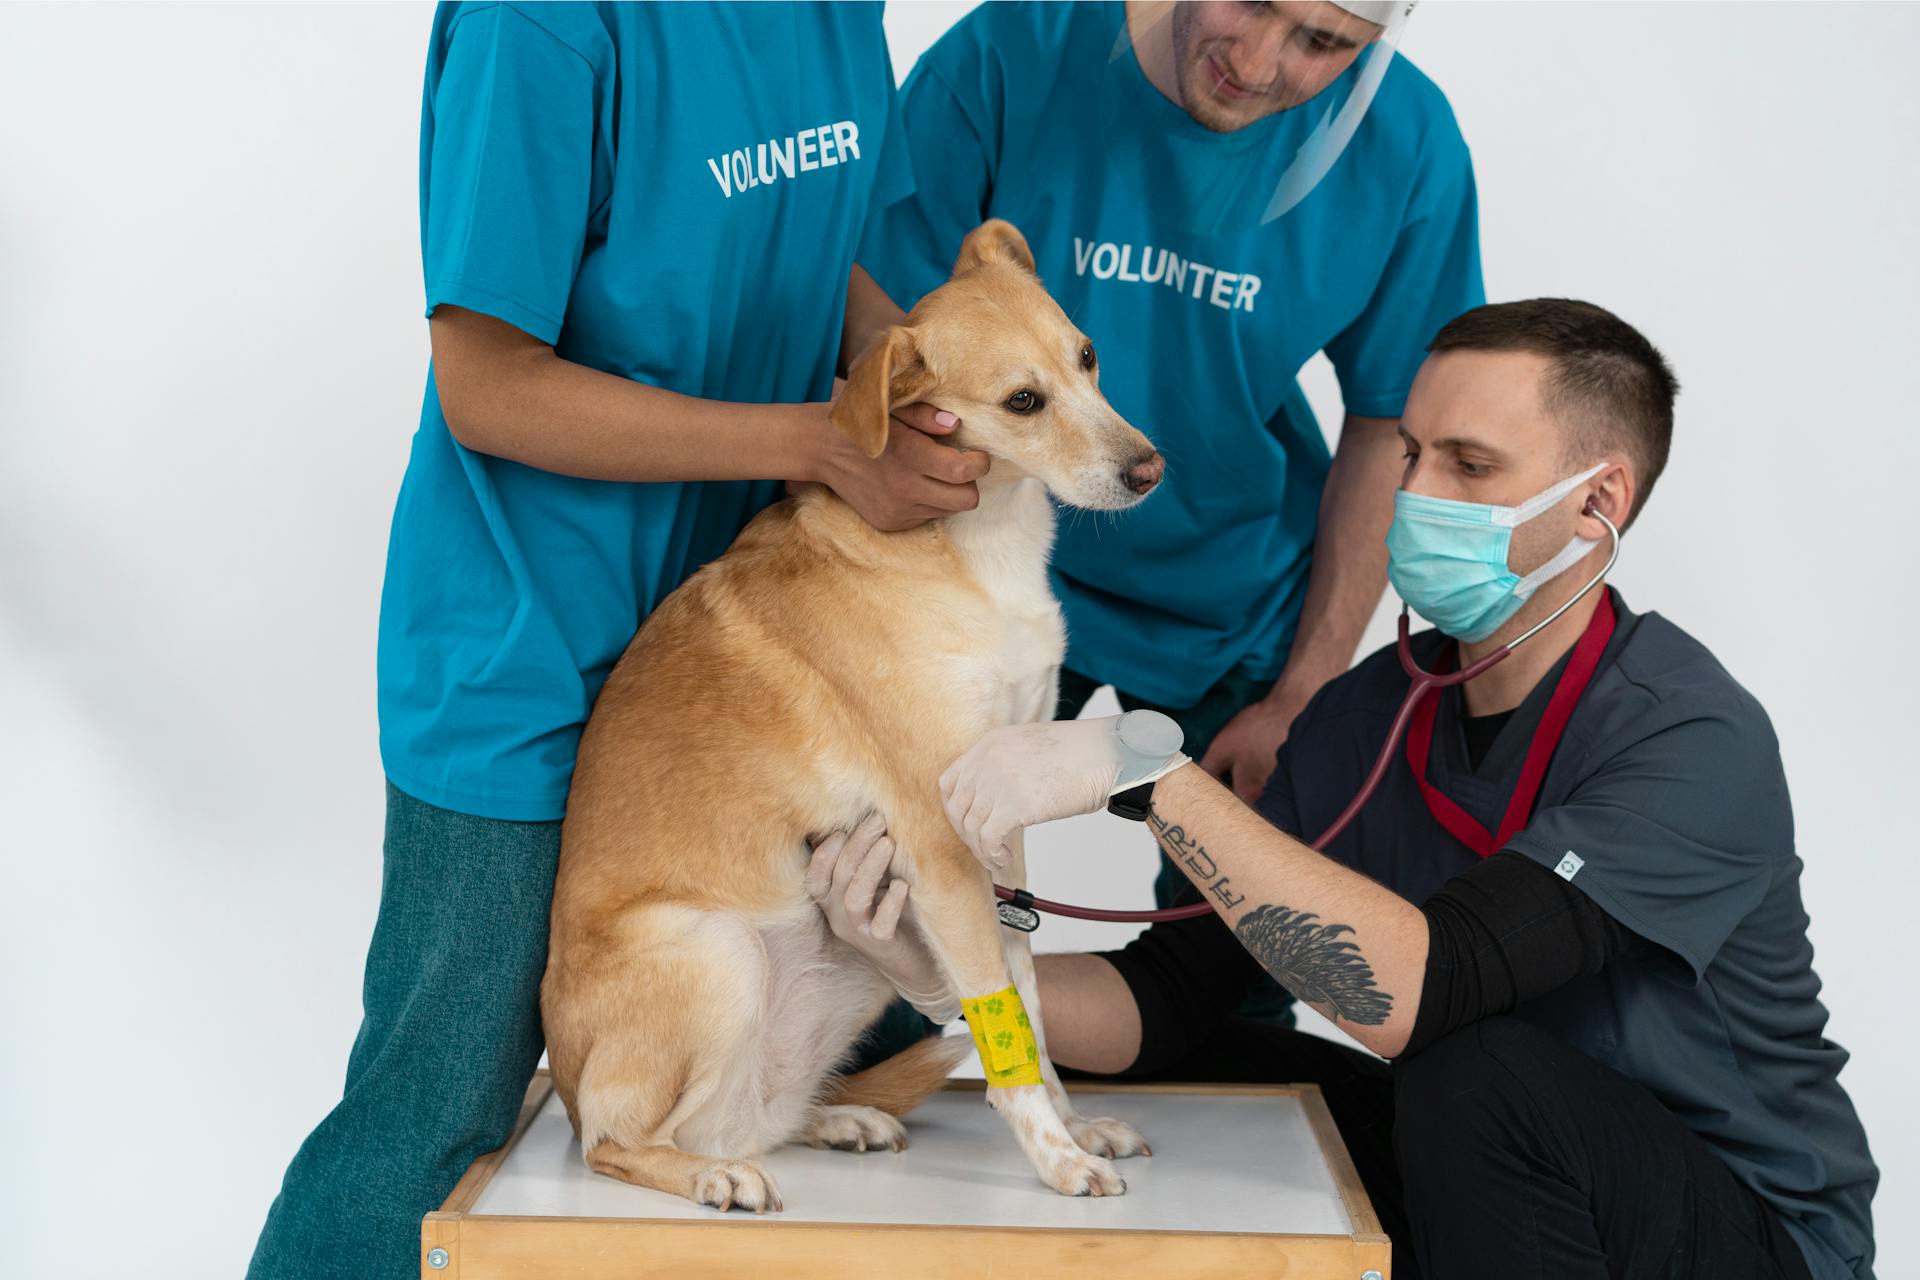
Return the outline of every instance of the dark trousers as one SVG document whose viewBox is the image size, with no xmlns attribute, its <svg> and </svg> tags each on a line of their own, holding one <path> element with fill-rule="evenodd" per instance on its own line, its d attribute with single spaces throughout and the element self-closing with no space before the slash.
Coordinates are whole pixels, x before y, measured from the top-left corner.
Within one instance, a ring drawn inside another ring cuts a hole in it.
<svg viewBox="0 0 1920 1280">
<path fill-rule="evenodd" d="M 1690 1129 L 1640 1085 L 1572 1048 L 1565 1041 L 1520 1019 L 1498 1016 L 1456 1031 L 1417 1055 L 1391 1065 L 1321 1038 L 1247 1019 L 1231 1019 L 1189 1057 L 1149 1078 L 1217 1082 L 1308 1082 L 1318 1084 L 1392 1245 L 1395 1280 L 1486 1280 L 1810 1280 L 1804 1259 L 1778 1217 Z"/>
</svg>

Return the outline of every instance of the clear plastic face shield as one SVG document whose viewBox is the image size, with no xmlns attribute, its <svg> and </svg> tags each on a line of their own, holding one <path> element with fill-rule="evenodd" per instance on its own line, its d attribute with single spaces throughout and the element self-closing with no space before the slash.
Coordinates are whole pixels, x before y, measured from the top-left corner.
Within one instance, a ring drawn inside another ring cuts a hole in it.
<svg viewBox="0 0 1920 1280">
<path fill-rule="evenodd" d="M 1102 82 L 1101 124 L 1109 165 L 1108 188 L 1134 192 L 1152 219 L 1205 235 L 1242 231 L 1285 217 L 1311 195 L 1349 149 L 1387 73 L 1416 0 L 1275 0 L 1271 3 L 1244 3 L 1237 0 L 1128 0 Z"/>
</svg>

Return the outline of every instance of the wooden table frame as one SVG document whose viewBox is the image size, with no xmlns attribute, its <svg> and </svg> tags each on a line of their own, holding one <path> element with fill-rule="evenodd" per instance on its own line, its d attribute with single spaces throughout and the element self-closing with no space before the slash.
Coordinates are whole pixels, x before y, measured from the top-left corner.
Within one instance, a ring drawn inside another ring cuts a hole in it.
<svg viewBox="0 0 1920 1280">
<path fill-rule="evenodd" d="M 1354 1228 L 1352 1235 L 1239 1234 L 1129 1229 L 1047 1229 L 792 1222 L 771 1229 L 764 1223 L 670 1219 L 479 1215 L 470 1209 L 553 1091 L 544 1069 L 531 1082 L 511 1136 L 502 1148 L 476 1159 L 442 1206 L 422 1221 L 421 1270 L 422 1280 L 574 1280 L 585 1277 L 671 1277 L 675 1280 L 704 1280 L 757 1275 L 773 1280 L 958 1280 L 983 1274 L 982 1257 L 991 1249 L 996 1280 L 1098 1274 L 1105 1280 L 1152 1276 L 1182 1280 L 1325 1277 L 1329 1280 L 1390 1280 L 1390 1246 L 1316 1085 L 1097 1084 L 1100 1092 L 1298 1097 Z M 949 1090 L 980 1092 L 984 1081 L 955 1080 Z M 444 1251 L 442 1266 L 432 1266 L 434 1251 Z"/>
</svg>

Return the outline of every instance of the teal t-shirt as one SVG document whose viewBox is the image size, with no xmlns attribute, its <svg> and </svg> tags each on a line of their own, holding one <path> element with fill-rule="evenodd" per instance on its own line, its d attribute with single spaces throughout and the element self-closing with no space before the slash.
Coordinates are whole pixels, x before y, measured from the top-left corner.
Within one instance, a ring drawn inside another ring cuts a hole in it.
<svg viewBox="0 0 1920 1280">
<path fill-rule="evenodd" d="M 901 91 L 918 190 L 875 220 L 859 261 L 904 306 L 944 281 L 965 232 L 987 216 L 1007 218 L 1026 234 L 1047 287 L 1100 350 L 1102 387 L 1115 409 L 1154 440 L 1170 461 L 1166 481 L 1142 508 L 1120 515 L 1063 518 L 1052 566 L 1068 624 L 1070 667 L 1154 703 L 1189 706 L 1229 671 L 1266 679 L 1282 669 L 1303 602 L 1329 452 L 1295 379 L 1304 362 L 1324 348 L 1338 373 L 1348 413 L 1397 418 L 1427 343 L 1446 320 L 1483 301 L 1471 159 L 1442 92 L 1403 57 L 1392 62 L 1364 121 L 1330 172 L 1302 203 L 1268 225 L 1259 223 L 1281 175 L 1333 95 L 1342 98 L 1358 73 L 1353 69 L 1313 101 L 1230 134 L 1211 133 L 1153 88 L 1123 45 L 1123 4 L 982 4 L 923 56 Z"/>
<path fill-rule="evenodd" d="M 878 5 L 444 4 L 433 23 L 421 132 L 421 219 L 427 314 L 444 302 L 502 318 L 582 365 L 689 395 L 730 402 L 806 402 L 830 397 L 850 269 L 869 214 L 913 189 Z M 442 807 L 494 818 L 538 821 L 561 817 L 580 730 L 600 685 L 646 615 L 778 494 L 778 483 L 611 483 L 565 477 L 466 450 L 451 437 L 431 376 L 393 522 L 379 632 L 380 743 L 387 776 L 405 792 Z"/>
</svg>

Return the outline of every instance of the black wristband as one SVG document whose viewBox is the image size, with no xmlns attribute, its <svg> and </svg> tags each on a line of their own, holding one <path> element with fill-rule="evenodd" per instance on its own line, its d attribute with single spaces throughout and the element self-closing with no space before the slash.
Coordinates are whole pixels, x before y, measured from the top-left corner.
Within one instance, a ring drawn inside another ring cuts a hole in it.
<svg viewBox="0 0 1920 1280">
<path fill-rule="evenodd" d="M 1116 816 L 1133 821 L 1145 821 L 1150 811 L 1155 782 L 1150 781 L 1112 795 L 1108 802 L 1107 810 Z"/>
</svg>

